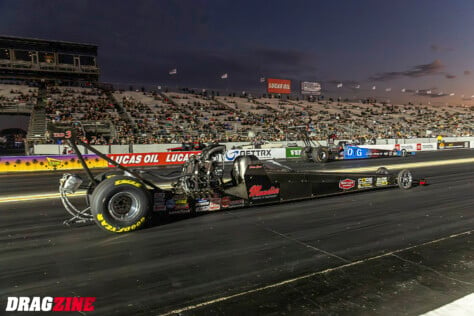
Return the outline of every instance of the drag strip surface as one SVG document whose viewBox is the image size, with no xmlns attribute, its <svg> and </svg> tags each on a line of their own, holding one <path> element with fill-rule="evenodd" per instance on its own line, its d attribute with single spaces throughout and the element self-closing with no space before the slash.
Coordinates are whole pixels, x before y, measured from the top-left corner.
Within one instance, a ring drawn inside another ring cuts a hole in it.
<svg viewBox="0 0 474 316">
<path fill-rule="evenodd" d="M 300 315 L 314 312 L 356 314 L 410 314 L 428 311 L 474 291 L 474 263 L 471 231 L 474 226 L 474 169 L 472 164 L 416 169 L 415 174 L 428 179 L 430 185 L 409 190 L 390 189 L 284 204 L 213 213 L 196 217 L 178 216 L 149 228 L 126 235 L 107 234 L 94 226 L 67 228 L 60 225 L 67 216 L 58 199 L 0 204 L 0 241 L 2 245 L 0 260 L 0 299 L 3 303 L 8 296 L 97 296 L 95 315 L 165 314 L 174 311 L 186 314 L 232 314 L 267 313 Z M 442 242 L 429 244 L 442 237 Z M 403 300 L 414 305 L 402 305 Z"/>
</svg>

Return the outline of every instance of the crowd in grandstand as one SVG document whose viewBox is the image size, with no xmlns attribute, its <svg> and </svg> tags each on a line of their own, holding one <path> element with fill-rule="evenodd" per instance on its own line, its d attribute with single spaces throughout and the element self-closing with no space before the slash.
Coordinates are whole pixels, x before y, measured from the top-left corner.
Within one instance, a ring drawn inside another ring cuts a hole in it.
<svg viewBox="0 0 474 316">
<path fill-rule="evenodd" d="M 371 102 L 340 102 L 331 100 L 311 102 L 304 100 L 285 100 L 277 98 L 257 98 L 226 96 L 211 96 L 201 93 L 152 93 L 133 91 L 118 91 L 114 93 L 115 104 L 99 90 L 90 89 L 81 93 L 65 90 L 59 93 L 59 97 L 48 103 L 48 112 L 52 121 L 70 119 L 76 119 L 96 121 L 109 120 L 117 127 L 116 134 L 108 137 L 93 137 L 87 141 L 97 144 L 123 144 L 180 143 L 184 141 L 248 141 L 248 132 L 252 131 L 268 141 L 293 140 L 296 136 L 293 126 L 306 126 L 315 138 L 323 138 L 336 133 L 340 138 L 357 139 L 426 137 L 431 132 L 463 136 L 472 135 L 472 126 L 462 124 L 472 118 L 472 109 L 464 107 L 456 107 L 438 108 L 426 105 L 394 105 Z M 51 95 L 58 94 L 57 90 L 51 89 Z M 122 111 L 124 115 L 118 116 L 116 111 Z"/>
<path fill-rule="evenodd" d="M 2 84 L 0 87 L 0 110 L 6 110 L 10 108 L 16 109 L 20 106 L 34 106 L 37 101 L 37 89 L 35 88 L 24 85 L 12 85 L 8 84 L 4 85 Z"/>
<path fill-rule="evenodd" d="M 440 107 L 408 104 L 402 105 L 378 103 L 374 100 L 365 100 L 357 102 L 346 102 L 320 99 L 304 100 L 269 97 L 255 98 L 247 95 L 237 96 L 233 95 L 225 96 L 187 91 L 175 92 L 116 91 L 106 92 L 97 88 L 63 87 L 52 86 L 47 89 L 44 101 L 44 107 L 48 124 L 71 124 L 80 123 L 83 140 L 93 144 L 128 144 L 179 143 L 187 141 L 200 141 L 204 142 L 217 141 L 249 141 L 248 133 L 252 132 L 267 141 L 296 140 L 297 134 L 293 127 L 298 126 L 305 126 L 314 138 L 323 139 L 332 133 L 343 139 L 371 140 L 378 138 L 403 138 L 424 137 L 441 133 L 447 136 L 473 136 L 473 107 L 454 106 Z M 9 89 L 8 96 L 0 94 L 0 102 L 14 97 L 27 102 L 34 102 L 37 92 L 18 89 Z M 96 126 L 103 123 L 102 129 Z"/>
</svg>

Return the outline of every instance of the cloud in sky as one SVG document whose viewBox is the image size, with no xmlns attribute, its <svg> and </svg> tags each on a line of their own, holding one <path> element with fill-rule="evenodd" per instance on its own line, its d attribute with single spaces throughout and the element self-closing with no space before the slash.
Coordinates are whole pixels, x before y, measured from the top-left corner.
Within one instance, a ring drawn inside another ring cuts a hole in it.
<svg viewBox="0 0 474 316">
<path fill-rule="evenodd" d="M 444 47 L 437 44 L 432 44 L 430 47 L 430 49 L 434 52 L 445 52 L 452 51 L 455 49 L 448 47 Z"/>
<path fill-rule="evenodd" d="M 437 59 L 431 63 L 425 64 L 417 65 L 407 70 L 403 71 L 396 71 L 390 72 L 378 73 L 370 77 L 369 80 L 374 81 L 387 81 L 397 79 L 403 77 L 417 78 L 420 77 L 440 74 L 442 69 L 445 67 L 439 59 Z"/>
</svg>

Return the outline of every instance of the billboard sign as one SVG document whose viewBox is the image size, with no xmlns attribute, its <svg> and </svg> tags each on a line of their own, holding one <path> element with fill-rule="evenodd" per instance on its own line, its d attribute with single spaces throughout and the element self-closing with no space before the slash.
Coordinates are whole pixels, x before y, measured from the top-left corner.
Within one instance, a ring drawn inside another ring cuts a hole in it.
<svg viewBox="0 0 474 316">
<path fill-rule="evenodd" d="M 267 89 L 268 93 L 286 94 L 290 94 L 291 92 L 291 80 L 280 79 L 276 79 L 268 78 L 267 81 Z"/>
<path fill-rule="evenodd" d="M 315 95 L 320 95 L 321 93 L 321 84 L 317 82 L 309 82 L 305 81 L 301 83 L 301 92 L 302 94 Z"/>
<path fill-rule="evenodd" d="M 107 157 L 117 162 L 126 167 L 147 166 L 153 166 L 170 165 L 183 164 L 188 160 L 190 155 L 197 155 L 201 153 L 200 151 L 188 151 L 186 152 L 169 152 L 147 153 L 114 154 L 108 154 Z M 109 163 L 109 167 L 113 167 L 115 166 Z"/>
</svg>

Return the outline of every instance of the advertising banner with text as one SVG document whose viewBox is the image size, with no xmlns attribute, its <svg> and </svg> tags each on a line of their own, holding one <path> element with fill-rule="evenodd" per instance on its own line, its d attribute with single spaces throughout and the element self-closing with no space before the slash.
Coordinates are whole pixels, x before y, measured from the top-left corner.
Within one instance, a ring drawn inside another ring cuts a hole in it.
<svg viewBox="0 0 474 316">
<path fill-rule="evenodd" d="M 291 80 L 280 79 L 276 79 L 268 78 L 267 81 L 267 89 L 268 93 L 286 94 L 290 94 L 291 92 Z"/>
<path fill-rule="evenodd" d="M 126 167 L 147 166 L 154 166 L 171 165 L 182 164 L 189 159 L 190 155 L 198 155 L 201 151 L 188 151 L 184 152 L 171 152 L 149 153 L 116 154 L 110 154 L 106 156 Z M 113 167 L 113 165 L 109 164 L 109 167 Z"/>
<path fill-rule="evenodd" d="M 315 95 L 320 95 L 321 93 L 321 84 L 317 82 L 306 82 L 306 81 L 301 83 L 301 90 L 302 94 Z"/>
</svg>

